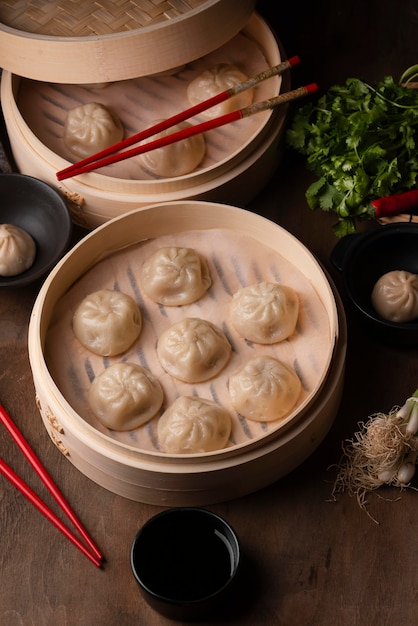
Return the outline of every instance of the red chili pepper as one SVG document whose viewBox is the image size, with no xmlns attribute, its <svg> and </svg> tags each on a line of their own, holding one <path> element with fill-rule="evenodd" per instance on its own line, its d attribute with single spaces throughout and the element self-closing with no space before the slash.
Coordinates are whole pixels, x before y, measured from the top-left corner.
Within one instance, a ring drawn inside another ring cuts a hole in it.
<svg viewBox="0 0 418 626">
<path fill-rule="evenodd" d="M 413 190 L 377 199 L 372 201 L 371 204 L 375 210 L 375 214 L 377 218 L 388 217 L 398 215 L 402 213 L 406 213 L 418 208 L 418 189 Z"/>
</svg>

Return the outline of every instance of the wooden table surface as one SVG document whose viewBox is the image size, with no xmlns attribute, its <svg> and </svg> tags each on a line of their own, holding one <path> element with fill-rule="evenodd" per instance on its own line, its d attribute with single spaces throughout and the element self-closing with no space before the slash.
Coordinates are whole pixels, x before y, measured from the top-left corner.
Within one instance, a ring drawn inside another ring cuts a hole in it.
<svg viewBox="0 0 418 626">
<path fill-rule="evenodd" d="M 301 158 L 287 150 L 274 178 L 249 207 L 276 222 L 297 236 L 329 270 L 346 304 L 348 339 L 345 386 L 341 405 L 331 431 L 313 455 L 289 475 L 261 491 L 233 501 L 215 504 L 208 507 L 228 520 L 238 532 L 248 566 L 240 601 L 220 616 L 216 623 L 255 626 L 413 626 L 418 618 L 417 493 L 411 489 L 401 493 L 391 488 L 369 496 L 369 509 L 379 522 L 375 523 L 360 509 L 355 498 L 342 494 L 335 503 L 329 501 L 336 472 L 329 467 L 339 461 L 342 441 L 353 436 L 359 421 L 378 411 L 387 411 L 401 402 L 417 388 L 417 349 L 389 347 L 370 338 L 358 324 L 346 302 L 340 275 L 331 266 L 330 255 L 336 240 L 331 228 L 334 216 L 309 210 L 303 193 L 313 179 Z M 0 301 L 0 398 L 108 558 L 105 567 L 99 571 L 4 479 L 0 478 L 0 623 L 4 626 L 161 626 L 172 623 L 151 610 L 142 600 L 130 569 L 129 556 L 132 539 L 142 524 L 161 509 L 122 498 L 94 484 L 70 464 L 51 443 L 37 410 L 28 356 L 26 331 L 39 283 L 23 290 L 2 290 Z M 418 2 L 414 0 L 322 0 L 306 3 L 278 3 L 277 10 L 266 0 L 257 4 L 279 36 L 288 55 L 299 54 L 303 63 L 292 71 L 293 85 L 316 81 L 322 90 L 353 75 L 374 82 L 391 73 L 397 79 L 404 69 L 418 62 Z M 54 509 L 54 504 L 3 428 L 0 432 L 1 455 Z"/>
</svg>

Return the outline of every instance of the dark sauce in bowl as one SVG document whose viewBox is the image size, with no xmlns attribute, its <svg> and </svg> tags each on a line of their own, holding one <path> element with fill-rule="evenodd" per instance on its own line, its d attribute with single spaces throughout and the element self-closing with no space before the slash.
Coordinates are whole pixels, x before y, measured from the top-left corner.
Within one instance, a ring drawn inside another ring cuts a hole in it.
<svg viewBox="0 0 418 626">
<path fill-rule="evenodd" d="M 206 605 L 219 596 L 230 586 L 237 572 L 240 555 L 239 545 L 234 532 L 226 522 L 216 515 L 203 509 L 187 508 L 179 508 L 166 511 L 152 518 L 141 529 L 135 539 L 131 553 L 131 564 L 135 577 L 148 601 L 158 610 L 169 605 L 196 608 L 200 605 Z"/>
</svg>

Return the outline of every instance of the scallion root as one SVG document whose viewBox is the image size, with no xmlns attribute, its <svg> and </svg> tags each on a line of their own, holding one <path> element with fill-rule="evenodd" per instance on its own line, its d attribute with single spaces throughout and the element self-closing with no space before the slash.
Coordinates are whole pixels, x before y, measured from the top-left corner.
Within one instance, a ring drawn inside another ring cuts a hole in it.
<svg viewBox="0 0 418 626">
<path fill-rule="evenodd" d="M 355 433 L 354 438 L 343 443 L 343 457 L 337 466 L 338 472 L 334 485 L 332 495 L 335 501 L 336 494 L 346 492 L 356 497 L 360 507 L 370 515 L 367 510 L 367 496 L 369 492 L 376 490 L 384 485 L 389 485 L 403 489 L 410 486 L 418 460 L 418 434 L 415 426 L 418 414 L 418 391 L 401 407 L 392 409 L 388 414 L 380 413 L 374 414 L 365 422 L 359 423 L 359 431 Z"/>
</svg>

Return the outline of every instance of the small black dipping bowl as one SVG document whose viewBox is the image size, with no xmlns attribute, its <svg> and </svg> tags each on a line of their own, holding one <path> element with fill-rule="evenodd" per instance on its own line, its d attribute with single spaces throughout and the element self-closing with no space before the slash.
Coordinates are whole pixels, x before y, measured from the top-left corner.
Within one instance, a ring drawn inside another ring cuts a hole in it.
<svg viewBox="0 0 418 626">
<path fill-rule="evenodd" d="M 240 561 L 240 548 L 237 536 L 228 523 L 216 514 L 203 509 L 188 507 L 168 509 L 149 519 L 142 527 L 134 539 L 131 550 L 131 565 L 133 573 L 144 598 L 153 609 L 171 619 L 186 621 L 195 621 L 209 616 L 225 602 L 236 582 Z"/>
<path fill-rule="evenodd" d="M 0 276 L 0 287 L 18 287 L 25 286 L 37 280 L 48 273 L 68 249 L 72 231 L 72 221 L 68 210 L 63 198 L 50 186 L 39 179 L 21 174 L 13 173 L 11 174 L 0 174 L 0 224 L 12 224 L 21 228 L 28 232 L 34 240 L 36 245 L 36 254 L 34 262 L 30 268 L 20 274 L 13 276 Z"/>
<path fill-rule="evenodd" d="M 418 275 L 418 223 L 396 223 L 381 226 L 374 230 L 358 234 L 349 235 L 339 240 L 331 254 L 331 260 L 335 267 L 342 272 L 346 292 L 360 319 L 370 333 L 378 339 L 392 345 L 405 346 L 418 344 L 418 319 L 410 322 L 400 323 L 388 321 L 378 315 L 372 306 L 371 295 L 374 285 L 382 275 L 394 270 L 404 270 Z"/>
</svg>

